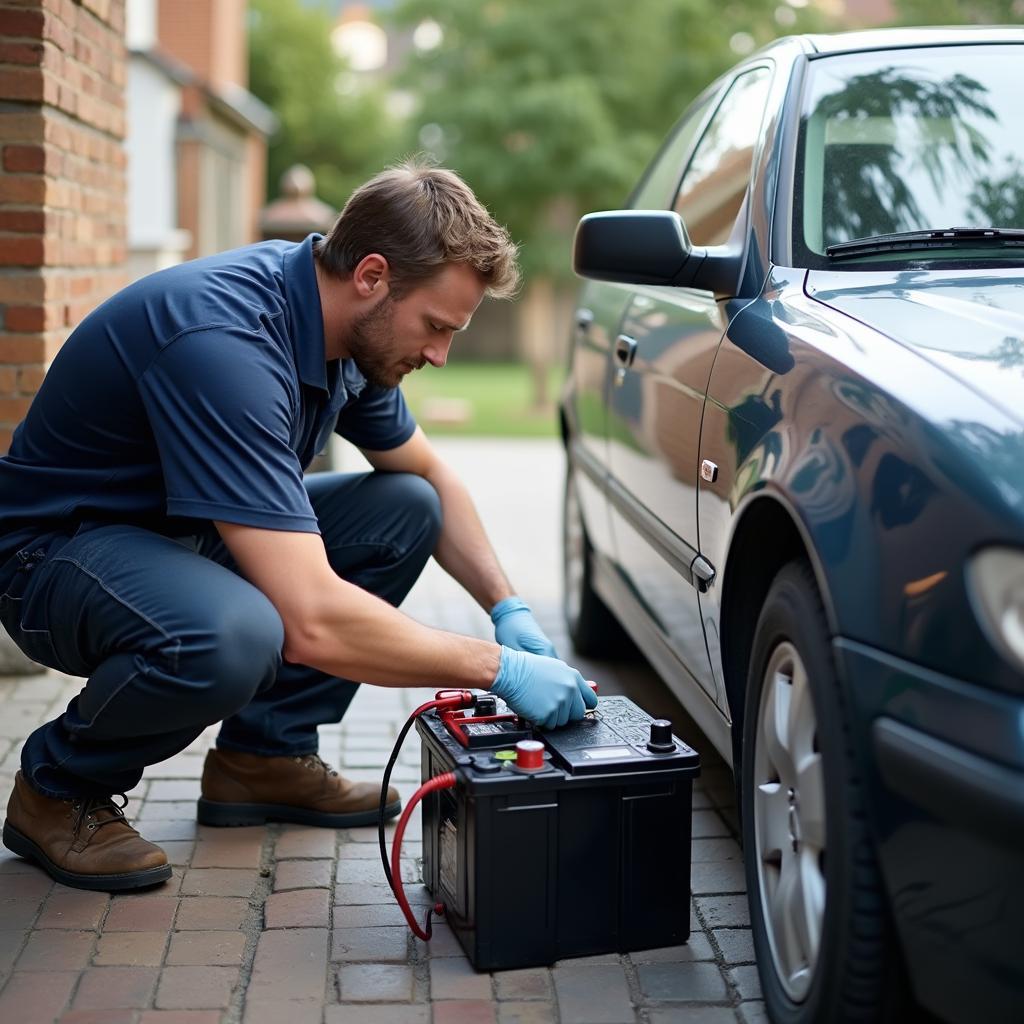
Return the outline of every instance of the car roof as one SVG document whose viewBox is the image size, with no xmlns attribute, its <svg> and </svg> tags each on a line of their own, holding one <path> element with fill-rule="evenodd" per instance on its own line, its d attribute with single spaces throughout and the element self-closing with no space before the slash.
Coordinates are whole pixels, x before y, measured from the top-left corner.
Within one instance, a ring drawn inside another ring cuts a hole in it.
<svg viewBox="0 0 1024 1024">
<path fill-rule="evenodd" d="M 1024 43 L 1024 29 L 1013 26 L 953 26 L 948 27 L 896 28 L 855 31 L 832 34 L 810 34 L 799 37 L 817 53 L 826 54 L 901 48 L 926 47 L 988 43 Z"/>
</svg>

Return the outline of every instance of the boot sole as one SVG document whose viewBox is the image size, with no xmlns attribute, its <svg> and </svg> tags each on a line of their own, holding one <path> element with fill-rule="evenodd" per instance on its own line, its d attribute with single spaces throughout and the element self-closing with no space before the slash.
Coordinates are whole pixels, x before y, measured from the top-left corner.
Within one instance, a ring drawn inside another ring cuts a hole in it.
<svg viewBox="0 0 1024 1024">
<path fill-rule="evenodd" d="M 197 805 L 197 819 L 200 824 L 216 827 L 232 827 L 258 825 L 273 822 L 300 824 L 322 827 L 344 828 L 373 825 L 378 822 L 379 814 L 377 809 L 334 814 L 285 805 L 245 803 L 225 803 L 199 798 Z M 400 800 L 386 805 L 384 812 L 385 821 L 394 818 L 400 813 L 402 805 Z"/>
<path fill-rule="evenodd" d="M 22 858 L 36 862 L 55 880 L 67 886 L 88 890 L 107 891 L 120 891 L 151 887 L 168 880 L 172 874 L 172 867 L 168 864 L 133 872 L 114 874 L 86 874 L 68 871 L 53 863 L 35 843 L 8 823 L 4 823 L 2 838 L 5 847 Z"/>
</svg>

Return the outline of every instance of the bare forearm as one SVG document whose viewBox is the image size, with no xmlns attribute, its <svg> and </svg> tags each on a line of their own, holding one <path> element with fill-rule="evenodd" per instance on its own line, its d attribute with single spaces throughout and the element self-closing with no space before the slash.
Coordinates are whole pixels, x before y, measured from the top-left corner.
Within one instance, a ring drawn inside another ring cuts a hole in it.
<svg viewBox="0 0 1024 1024">
<path fill-rule="evenodd" d="M 500 648 L 497 644 L 424 626 L 368 592 L 339 580 L 336 593 L 324 595 L 323 603 L 312 621 L 286 643 L 285 657 L 343 678 L 386 686 L 423 686 L 489 688 L 499 670 Z"/>
<path fill-rule="evenodd" d="M 466 589 L 484 610 L 489 612 L 496 603 L 512 594 L 513 590 L 499 563 L 468 492 L 458 476 L 446 466 L 442 465 L 428 478 L 440 496 L 443 515 L 443 525 L 434 556 L 443 569 Z"/>
</svg>

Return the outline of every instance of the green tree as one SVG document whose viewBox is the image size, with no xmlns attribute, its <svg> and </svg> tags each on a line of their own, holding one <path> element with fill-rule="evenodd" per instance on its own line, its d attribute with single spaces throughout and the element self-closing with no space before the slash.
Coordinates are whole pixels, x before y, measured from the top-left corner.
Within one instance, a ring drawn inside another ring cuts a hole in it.
<svg viewBox="0 0 1024 1024">
<path fill-rule="evenodd" d="M 523 263 L 526 273 L 569 276 L 568 242 L 580 213 L 620 205 L 664 135 L 694 96 L 716 75 L 738 60 L 729 40 L 740 33 L 737 43 L 763 43 L 781 34 L 773 15 L 778 4 L 757 0 L 721 4 L 712 0 L 648 0 L 633 4 L 607 0 L 403 0 L 393 16 L 407 27 L 432 18 L 444 32 L 438 47 L 412 57 L 402 81 L 421 101 L 409 147 L 425 147 L 466 177 L 486 204 L 523 244 Z"/>
<path fill-rule="evenodd" d="M 977 24 L 982 25 L 1019 25 L 1024 19 L 1024 4 L 1019 0 L 896 0 L 898 21 L 904 24 L 923 25 Z"/>
<path fill-rule="evenodd" d="M 395 157 L 399 127 L 387 112 L 382 87 L 360 84 L 354 88 L 344 62 L 334 53 L 329 39 L 333 20 L 325 7 L 309 6 L 297 0 L 251 0 L 249 28 L 250 88 L 280 119 L 280 129 L 271 141 L 268 156 L 268 192 L 275 195 L 282 172 L 294 163 L 305 163 L 315 174 L 319 197 L 339 209 L 355 186 Z"/>
</svg>

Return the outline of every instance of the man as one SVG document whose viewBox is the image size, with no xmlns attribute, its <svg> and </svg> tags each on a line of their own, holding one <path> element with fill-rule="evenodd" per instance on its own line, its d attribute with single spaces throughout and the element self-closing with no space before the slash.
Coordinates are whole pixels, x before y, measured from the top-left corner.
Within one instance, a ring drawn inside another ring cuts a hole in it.
<svg viewBox="0 0 1024 1024">
<path fill-rule="evenodd" d="M 0 467 L 0 621 L 29 657 L 88 681 L 61 716 L 37 729 L 26 741 L 4 828 L 4 844 L 70 886 L 114 890 L 152 885 L 171 876 L 165 854 L 129 827 L 114 796 L 137 785 L 145 767 L 181 751 L 210 723 L 224 722 L 204 767 L 198 820 L 214 826 L 286 821 L 339 828 L 376 820 L 377 787 L 347 781 L 317 757 L 317 725 L 341 720 L 359 681 L 381 685 L 490 688 L 522 715 L 549 727 L 580 718 L 595 699 L 579 673 L 563 663 L 500 568 L 465 488 L 416 426 L 397 387 L 408 371 L 444 364 L 455 333 L 466 327 L 485 293 L 507 298 L 516 286 L 515 248 L 461 179 L 449 171 L 408 164 L 377 176 L 354 193 L 330 233 L 298 243 L 267 242 L 170 268 L 134 283 L 87 316 L 61 349 Z M 496 643 L 426 628 L 396 610 L 431 555 L 484 607 L 496 624 Z M 362 449 L 374 472 L 301 476 L 334 429 Z M 399 794 L 389 791 L 387 815 L 400 811 Z"/>
</svg>

